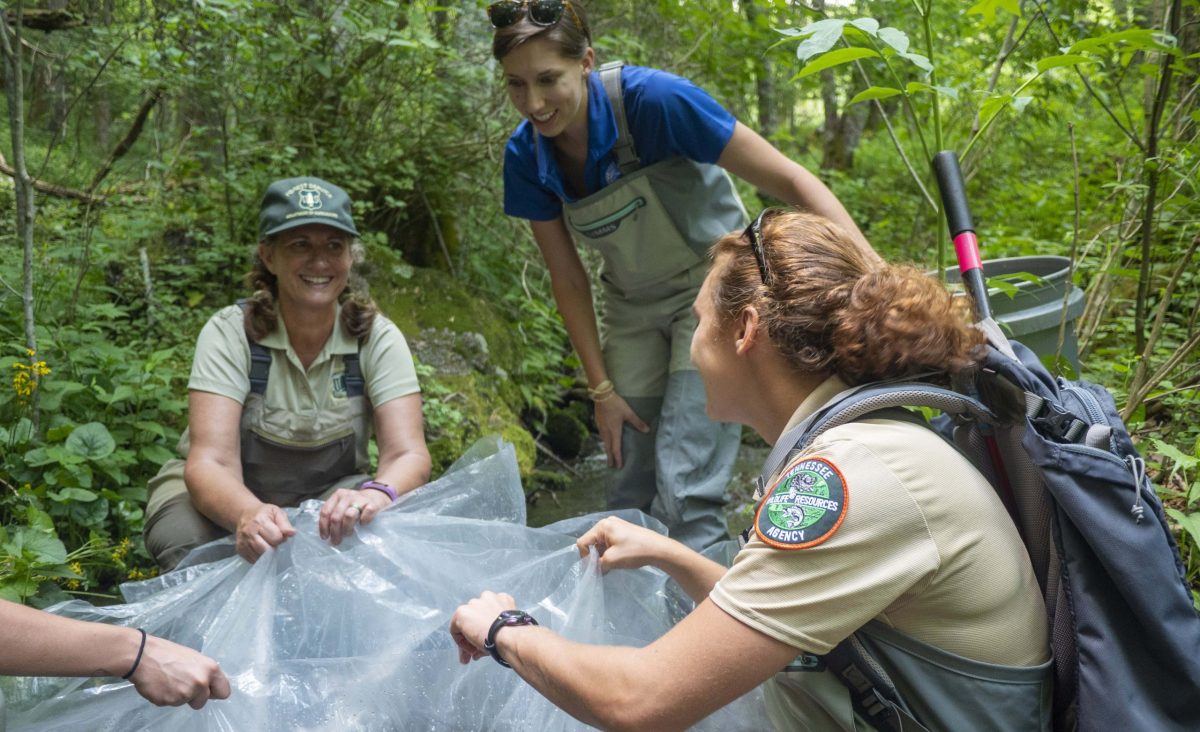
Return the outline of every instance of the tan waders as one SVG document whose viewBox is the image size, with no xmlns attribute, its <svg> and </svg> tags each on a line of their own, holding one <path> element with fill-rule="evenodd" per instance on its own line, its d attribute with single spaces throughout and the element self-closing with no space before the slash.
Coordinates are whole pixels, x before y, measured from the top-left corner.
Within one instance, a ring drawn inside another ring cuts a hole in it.
<svg viewBox="0 0 1200 732">
<path fill-rule="evenodd" d="M 706 417 L 704 388 L 688 354 L 696 321 L 690 310 L 708 267 L 707 249 L 718 237 L 744 227 L 747 216 L 730 180 L 721 168 L 678 157 L 641 168 L 628 128 L 620 86 L 620 63 L 603 66 L 600 73 L 617 120 L 618 138 L 615 149 L 623 177 L 590 197 L 564 204 L 565 223 L 577 239 L 595 247 L 603 257 L 601 276 L 605 308 L 601 319 L 602 343 L 607 371 L 617 391 L 652 429 L 644 434 L 626 425 L 622 435 L 623 467 L 615 472 L 608 489 L 608 508 L 639 508 L 664 521 L 673 537 L 698 550 L 728 537 L 723 508 L 740 438 L 740 426 L 713 422 Z"/>
</svg>

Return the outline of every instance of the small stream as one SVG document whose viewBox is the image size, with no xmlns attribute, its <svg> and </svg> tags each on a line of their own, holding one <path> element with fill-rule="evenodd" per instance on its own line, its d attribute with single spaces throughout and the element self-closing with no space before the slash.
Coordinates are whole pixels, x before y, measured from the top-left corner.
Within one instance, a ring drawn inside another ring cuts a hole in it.
<svg viewBox="0 0 1200 732">
<path fill-rule="evenodd" d="M 563 490 L 541 491 L 533 502 L 527 505 L 528 525 L 536 528 L 560 520 L 605 510 L 604 488 L 608 473 L 599 441 L 595 440 L 590 455 L 571 462 L 571 467 L 578 472 L 578 477 Z M 729 502 L 725 509 L 731 535 L 735 535 L 748 525 L 753 517 L 753 483 L 770 449 L 756 438 L 744 439 L 740 447 L 733 478 L 729 488 Z"/>
</svg>

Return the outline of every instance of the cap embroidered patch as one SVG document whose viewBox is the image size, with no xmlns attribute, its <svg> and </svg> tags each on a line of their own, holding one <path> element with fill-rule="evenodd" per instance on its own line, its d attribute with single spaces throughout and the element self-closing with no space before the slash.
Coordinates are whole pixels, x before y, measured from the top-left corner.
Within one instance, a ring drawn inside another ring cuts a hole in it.
<svg viewBox="0 0 1200 732">
<path fill-rule="evenodd" d="M 822 458 L 802 458 L 787 468 L 760 504 L 755 518 L 755 531 L 760 540 L 773 547 L 783 549 L 801 549 L 821 544 L 834 534 L 843 521 L 849 498 L 848 489 L 841 473 L 833 464 Z"/>
</svg>

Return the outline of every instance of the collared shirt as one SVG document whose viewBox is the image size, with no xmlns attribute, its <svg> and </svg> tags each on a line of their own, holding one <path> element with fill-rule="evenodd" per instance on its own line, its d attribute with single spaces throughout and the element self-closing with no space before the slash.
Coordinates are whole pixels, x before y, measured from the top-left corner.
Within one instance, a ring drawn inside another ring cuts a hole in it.
<svg viewBox="0 0 1200 732">
<path fill-rule="evenodd" d="M 395 324 L 381 314 L 376 314 L 371 331 L 360 351 L 358 341 L 342 329 L 340 306 L 332 334 L 308 369 L 304 369 L 290 343 L 283 320 L 279 319 L 276 328 L 259 342 L 272 351 L 273 358 L 264 400 L 268 405 L 306 415 L 334 410 L 336 402 L 344 400 L 343 362 L 333 356 L 360 353 L 360 365 L 365 382 L 365 393 L 371 405 L 376 408 L 393 399 L 419 391 L 413 360 L 405 339 Z M 198 339 L 188 389 L 223 395 L 243 404 L 249 392 L 250 352 L 243 325 L 243 311 L 238 305 L 231 305 L 215 313 L 202 330 Z"/>
<path fill-rule="evenodd" d="M 1032 667 L 1048 659 L 1046 616 L 1038 586 L 1021 539 L 991 485 L 963 456 L 928 428 L 895 420 L 868 418 L 828 430 L 770 480 L 771 489 L 791 490 L 784 481 L 809 461 L 829 470 L 830 484 L 842 488 L 836 502 L 801 496 L 795 503 L 810 502 L 840 515 L 823 518 L 808 535 L 785 536 L 772 547 L 757 531 L 710 594 L 712 601 L 740 622 L 802 651 L 821 655 L 873 619 L 948 652 L 987 663 Z M 847 387 L 836 376 L 823 383 L 799 406 L 788 425 L 795 425 Z M 765 511 L 773 492 L 768 490 L 759 511 Z"/>
<path fill-rule="evenodd" d="M 623 93 L 627 120 L 642 167 L 681 155 L 700 163 L 716 163 L 732 135 L 737 120 L 706 92 L 688 80 L 663 71 L 626 65 L 622 70 Z M 567 190 L 553 150 L 553 140 L 538 135 L 528 120 L 522 120 L 506 145 L 504 167 L 504 206 L 506 215 L 544 222 L 558 218 L 562 212 L 562 202 L 577 200 Z M 588 152 L 585 168 L 585 179 L 589 195 L 616 181 L 621 176 L 613 151 L 618 135 L 616 117 L 597 70 L 589 75 L 587 88 Z"/>
</svg>

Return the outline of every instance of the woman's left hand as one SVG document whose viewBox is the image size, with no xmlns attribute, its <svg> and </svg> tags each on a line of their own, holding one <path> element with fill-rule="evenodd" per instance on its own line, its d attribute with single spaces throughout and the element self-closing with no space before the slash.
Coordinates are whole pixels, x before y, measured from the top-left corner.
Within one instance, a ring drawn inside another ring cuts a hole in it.
<svg viewBox="0 0 1200 732">
<path fill-rule="evenodd" d="M 390 497 L 378 490 L 338 489 L 322 506 L 319 516 L 319 534 L 322 539 L 327 539 L 335 546 L 352 534 L 356 523 L 369 524 L 376 514 L 391 504 Z"/>
<path fill-rule="evenodd" d="M 461 606 L 455 611 L 450 624 L 450 632 L 459 649 L 460 663 L 465 664 L 490 654 L 483 648 L 492 624 L 503 610 L 516 610 L 515 599 L 508 594 L 485 591 L 478 597 Z"/>
</svg>

